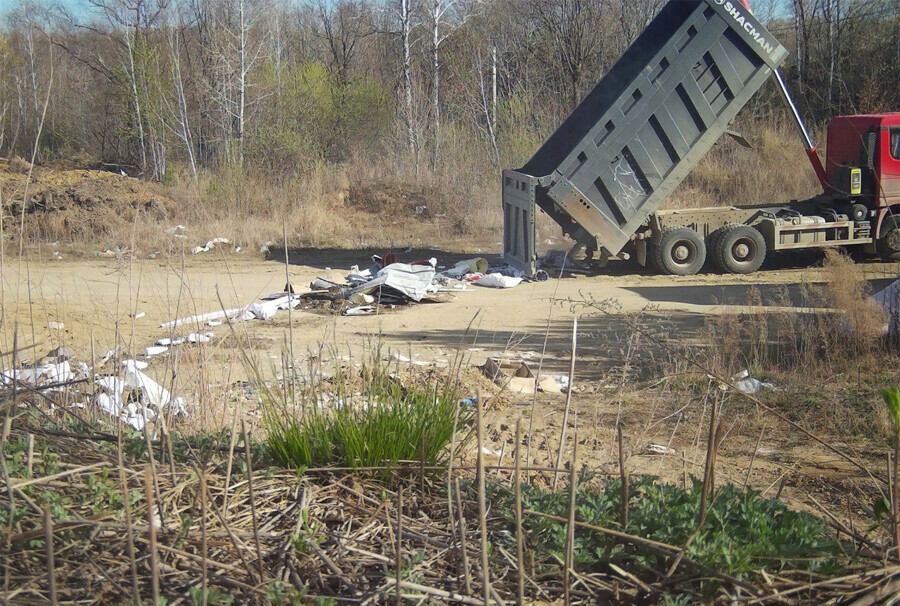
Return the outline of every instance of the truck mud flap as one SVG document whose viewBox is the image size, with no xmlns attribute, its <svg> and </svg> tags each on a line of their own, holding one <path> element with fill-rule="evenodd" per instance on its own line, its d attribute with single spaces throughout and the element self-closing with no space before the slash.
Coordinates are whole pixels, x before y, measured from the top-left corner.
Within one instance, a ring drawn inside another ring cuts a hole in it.
<svg viewBox="0 0 900 606">
<path fill-rule="evenodd" d="M 531 276 L 535 273 L 537 266 L 535 239 L 535 188 L 538 180 L 531 176 L 507 169 L 503 174 L 502 202 L 504 227 L 503 258 L 508 265 Z"/>
</svg>

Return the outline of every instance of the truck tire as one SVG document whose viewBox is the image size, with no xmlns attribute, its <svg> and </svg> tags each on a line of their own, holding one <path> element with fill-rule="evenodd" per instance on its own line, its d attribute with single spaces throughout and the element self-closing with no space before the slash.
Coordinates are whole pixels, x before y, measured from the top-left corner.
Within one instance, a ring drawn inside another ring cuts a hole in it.
<svg viewBox="0 0 900 606">
<path fill-rule="evenodd" d="M 684 227 L 672 227 L 663 229 L 658 243 L 651 247 L 652 264 L 659 272 L 671 275 L 692 275 L 698 273 L 703 266 L 706 259 L 706 245 L 699 233 L 692 229 Z"/>
<path fill-rule="evenodd" d="M 865 205 L 861 204 L 852 204 L 849 208 L 849 215 L 851 220 L 855 222 L 860 222 L 867 221 L 869 217 L 869 210 Z"/>
<path fill-rule="evenodd" d="M 753 227 L 741 224 L 727 226 L 721 229 L 721 234 L 715 239 L 714 260 L 717 266 L 722 270 L 729 273 L 745 274 L 752 273 L 758 270 L 764 261 L 767 250 L 765 240 L 761 233 Z"/>
<path fill-rule="evenodd" d="M 900 261 L 900 217 L 890 216 L 884 218 L 881 228 L 881 236 L 876 243 L 878 252 L 884 261 L 889 262 L 895 262 Z"/>
</svg>

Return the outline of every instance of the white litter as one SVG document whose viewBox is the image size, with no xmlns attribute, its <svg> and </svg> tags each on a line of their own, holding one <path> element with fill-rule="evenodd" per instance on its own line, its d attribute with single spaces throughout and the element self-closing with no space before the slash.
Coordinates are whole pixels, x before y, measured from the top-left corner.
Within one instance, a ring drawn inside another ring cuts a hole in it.
<svg viewBox="0 0 900 606">
<path fill-rule="evenodd" d="M 144 312 L 138 312 L 133 314 L 130 316 L 134 319 L 140 319 L 144 317 L 145 317 L 146 313 Z"/>
<path fill-rule="evenodd" d="M 762 389 L 776 389 L 772 383 L 759 381 L 751 376 L 749 370 L 746 369 L 737 373 L 731 377 L 731 383 L 740 391 L 749 395 L 753 395 L 757 393 Z"/>
<path fill-rule="evenodd" d="M 194 344 L 201 343 L 208 343 L 214 335 L 211 333 L 202 334 L 191 332 L 187 337 L 187 341 Z"/>
<path fill-rule="evenodd" d="M 356 293 L 350 297 L 350 300 L 353 304 L 363 306 L 367 305 L 371 305 L 375 302 L 375 298 L 370 295 L 362 293 Z"/>
<path fill-rule="evenodd" d="M 144 347 L 144 355 L 147 357 L 151 357 L 163 354 L 169 350 L 169 347 L 165 345 L 155 345 L 151 346 Z"/>
<path fill-rule="evenodd" d="M 277 298 L 268 299 L 253 303 L 243 308 L 236 308 L 220 311 L 210 312 L 189 317 L 181 318 L 160 324 L 160 328 L 167 329 L 187 324 L 197 326 L 204 324 L 211 326 L 221 325 L 223 320 L 239 319 L 246 321 L 258 319 L 267 320 L 274 316 L 277 311 L 285 310 L 296 307 L 300 304 L 301 300 L 298 295 L 284 295 Z"/>
<path fill-rule="evenodd" d="M 376 313 L 376 307 L 369 305 L 364 306 L 351 307 L 344 311 L 344 315 L 349 316 L 356 316 L 371 315 Z"/>
<path fill-rule="evenodd" d="M 59 383 L 69 381 L 74 379 L 75 375 L 72 371 L 68 361 L 61 361 L 63 362 L 52 363 L 22 368 L 23 369 L 9 369 L 0 374 L 0 380 L 4 385 L 8 385 L 15 381 L 31 385 L 35 385 L 39 383 Z"/>
<path fill-rule="evenodd" d="M 644 451 L 647 454 L 660 455 L 669 455 L 676 454 L 675 450 L 669 447 L 661 445 L 649 443 L 645 448 Z"/>
<path fill-rule="evenodd" d="M 97 395 L 97 405 L 111 416 L 119 417 L 126 423 L 136 430 L 141 431 L 147 422 L 156 418 L 160 412 L 170 410 L 177 416 L 188 417 L 182 398 L 173 398 L 166 389 L 142 372 L 134 360 L 125 360 L 123 364 L 123 373 L 121 377 L 109 376 L 98 377 L 95 382 L 103 391 Z M 123 397 L 126 389 L 138 393 L 137 401 L 124 402 Z"/>
<path fill-rule="evenodd" d="M 505 276 L 499 273 L 490 273 L 492 274 L 487 274 L 478 279 L 475 283 L 480 286 L 495 288 L 512 288 L 518 286 L 524 278 L 518 277 Z"/>
<path fill-rule="evenodd" d="M 191 253 L 194 255 L 199 254 L 204 252 L 208 252 L 214 248 L 218 244 L 230 244 L 230 240 L 225 238 L 217 237 L 212 240 L 208 241 L 205 246 L 197 246 L 192 249 Z"/>
<path fill-rule="evenodd" d="M 64 323 L 55 321 L 49 321 L 48 324 L 48 328 L 51 330 L 63 330 L 65 327 Z"/>
</svg>

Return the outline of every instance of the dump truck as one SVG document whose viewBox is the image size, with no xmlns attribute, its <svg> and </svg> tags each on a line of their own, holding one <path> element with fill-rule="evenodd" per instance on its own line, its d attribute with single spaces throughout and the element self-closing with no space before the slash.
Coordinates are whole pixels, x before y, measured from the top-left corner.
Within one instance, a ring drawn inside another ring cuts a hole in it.
<svg viewBox="0 0 900 606">
<path fill-rule="evenodd" d="M 824 165 L 778 69 L 789 53 L 753 15 L 746 0 L 670 0 L 602 79 L 521 169 L 502 171 L 502 204 L 504 219 L 503 257 L 509 265 L 531 276 L 537 269 L 535 213 L 538 208 L 550 216 L 574 243 L 568 255 L 597 270 L 611 258 L 630 259 L 668 275 L 696 274 L 708 262 L 718 271 L 743 274 L 758 270 L 768 254 L 780 251 L 841 246 L 900 262 L 900 113 L 835 117 L 828 125 Z M 729 131 L 730 123 L 758 90 L 774 76 L 823 191 L 807 199 L 680 210 L 660 210 L 662 204 L 719 139 Z"/>
</svg>

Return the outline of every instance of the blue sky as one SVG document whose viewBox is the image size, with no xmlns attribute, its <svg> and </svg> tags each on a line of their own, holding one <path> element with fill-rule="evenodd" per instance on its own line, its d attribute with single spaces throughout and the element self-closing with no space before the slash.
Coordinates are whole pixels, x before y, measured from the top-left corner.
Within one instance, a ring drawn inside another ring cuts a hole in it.
<svg viewBox="0 0 900 606">
<path fill-rule="evenodd" d="M 86 4 L 84 0 L 55 0 L 58 2 L 70 8 L 76 9 L 85 7 Z M 20 0 L 0 0 L 0 14 L 5 13 L 18 4 Z M 791 0 L 779 0 L 783 10 L 785 11 Z M 45 3 L 49 0 L 36 0 L 40 3 Z M 751 0 L 751 7 L 753 4 L 753 0 Z"/>
</svg>

